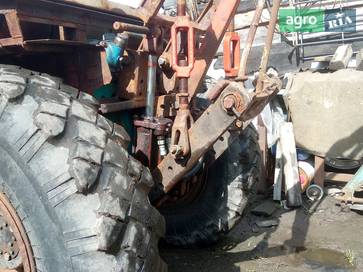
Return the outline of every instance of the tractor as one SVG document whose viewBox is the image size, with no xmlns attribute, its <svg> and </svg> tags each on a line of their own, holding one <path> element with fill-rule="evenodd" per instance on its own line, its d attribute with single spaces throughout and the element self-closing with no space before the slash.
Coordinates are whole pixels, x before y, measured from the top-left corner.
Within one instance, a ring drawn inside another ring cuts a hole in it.
<svg viewBox="0 0 363 272">
<path fill-rule="evenodd" d="M 145 0 L 136 8 L 109 1 L 97 0 L 0 0 L 0 267 L 0 271 L 167 271 L 167 266 L 159 255 L 158 243 L 161 239 L 170 244 L 183 247 L 210 245 L 239 222 L 260 175 L 260 152 L 257 132 L 250 123 L 281 88 L 280 79 L 265 72 L 280 2 L 274 0 L 264 53 L 254 92 L 249 92 L 244 88 L 247 48 L 240 61 L 240 41 L 232 22 L 241 0 L 179 1 L 166 13 L 164 0 Z M 221 44 L 224 49 L 224 63 L 225 77 L 206 86 L 204 77 Z M 249 39 L 254 37 L 257 25 L 251 25 Z"/>
</svg>

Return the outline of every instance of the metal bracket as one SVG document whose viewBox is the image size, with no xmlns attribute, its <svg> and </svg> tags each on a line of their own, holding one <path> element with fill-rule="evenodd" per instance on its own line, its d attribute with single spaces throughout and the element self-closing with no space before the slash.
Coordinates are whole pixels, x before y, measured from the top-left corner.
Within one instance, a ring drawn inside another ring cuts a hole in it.
<svg viewBox="0 0 363 272">
<path fill-rule="evenodd" d="M 170 151 L 172 155 L 173 155 L 175 159 L 179 159 L 189 154 L 190 150 L 190 144 L 188 130 L 190 126 L 194 123 L 193 118 L 191 114 L 189 109 L 179 109 L 176 116 L 172 129 L 172 138 L 171 136 L 172 141 Z"/>
<path fill-rule="evenodd" d="M 172 57 L 172 66 L 176 73 L 176 77 L 185 77 L 185 78 L 189 77 L 192 70 L 194 66 L 195 59 L 194 58 L 195 34 L 194 27 L 190 23 L 190 19 L 186 16 L 178 16 L 177 20 L 171 29 L 171 35 Z M 187 37 L 185 54 L 187 54 L 186 58 L 187 64 L 182 66 L 179 64 L 178 55 L 178 34 L 186 33 Z"/>
<path fill-rule="evenodd" d="M 236 120 L 237 116 L 224 107 L 223 99 L 232 95 L 238 99 L 239 103 L 245 105 L 239 107 L 242 113 L 246 107 L 250 99 L 248 94 L 242 85 L 234 82 L 231 82 L 225 89 L 220 96 L 200 117 L 188 131 L 190 143 L 190 156 L 184 160 L 175 160 L 172 154 L 170 152 L 153 172 L 154 179 L 164 185 L 164 191 L 168 192 L 195 164 L 227 130 Z"/>
<path fill-rule="evenodd" d="M 225 75 L 228 77 L 237 77 L 238 75 L 240 64 L 240 38 L 237 32 L 227 32 L 224 39 L 224 52 L 223 56 L 224 60 L 224 67 Z"/>
</svg>

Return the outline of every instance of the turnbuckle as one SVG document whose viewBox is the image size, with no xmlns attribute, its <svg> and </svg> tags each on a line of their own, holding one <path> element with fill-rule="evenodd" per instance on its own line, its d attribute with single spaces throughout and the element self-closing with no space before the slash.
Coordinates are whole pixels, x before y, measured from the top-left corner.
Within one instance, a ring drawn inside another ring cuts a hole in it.
<svg viewBox="0 0 363 272">
<path fill-rule="evenodd" d="M 175 72 L 177 77 L 182 77 L 186 78 L 190 77 L 190 74 L 194 66 L 195 59 L 194 55 L 195 39 L 195 30 L 190 21 L 188 16 L 179 16 L 176 20 L 174 24 L 171 29 L 171 35 L 172 57 L 172 66 Z M 180 48 L 184 47 L 185 51 L 184 53 L 187 61 L 187 65 L 181 66 L 179 62 L 179 57 L 180 55 L 178 51 L 178 44 L 180 44 Z M 185 32 L 187 37 L 185 46 L 182 43 L 182 39 L 178 39 L 178 35 L 179 33 L 181 38 Z"/>
</svg>

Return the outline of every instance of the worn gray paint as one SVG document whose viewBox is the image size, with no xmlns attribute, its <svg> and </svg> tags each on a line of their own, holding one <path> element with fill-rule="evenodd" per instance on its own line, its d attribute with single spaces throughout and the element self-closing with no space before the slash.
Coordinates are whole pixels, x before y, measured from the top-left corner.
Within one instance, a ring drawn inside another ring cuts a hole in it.
<svg viewBox="0 0 363 272">
<path fill-rule="evenodd" d="M 287 87 L 288 91 L 286 98 L 293 124 L 297 146 L 305 149 L 315 154 L 335 158 L 339 157 L 353 159 L 359 159 L 363 158 L 363 72 L 350 69 L 346 69 L 337 71 L 333 73 L 314 73 L 310 71 L 295 74 L 289 82 Z"/>
</svg>

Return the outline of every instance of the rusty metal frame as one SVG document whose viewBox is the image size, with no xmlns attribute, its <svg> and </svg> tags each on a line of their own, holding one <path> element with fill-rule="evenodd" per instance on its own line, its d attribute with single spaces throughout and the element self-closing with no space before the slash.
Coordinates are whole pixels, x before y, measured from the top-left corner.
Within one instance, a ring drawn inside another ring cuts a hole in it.
<svg viewBox="0 0 363 272">
<path fill-rule="evenodd" d="M 250 27 L 247 38 L 242 55 L 240 62 L 240 67 L 238 74 L 238 78 L 241 80 L 245 80 L 246 78 L 247 63 L 250 53 L 255 37 L 257 29 L 258 28 L 261 17 L 265 4 L 265 0 L 258 0 L 254 14 L 254 16 L 250 25 Z"/>
<path fill-rule="evenodd" d="M 16 37 L 21 40 L 13 39 L 13 45 L 17 45 L 26 49 L 29 44 L 22 35 L 21 30 L 21 22 L 32 22 L 59 26 L 60 36 L 59 44 L 75 47 L 75 42 L 84 43 L 87 29 L 94 27 L 112 26 L 114 22 L 122 22 L 130 24 L 117 25 L 120 31 L 127 29 L 146 35 L 137 50 L 140 54 L 144 52 L 146 56 L 141 56 L 137 63 L 142 63 L 141 57 L 146 57 L 150 50 L 142 45 L 145 41 L 154 38 L 156 33 L 162 32 L 161 28 L 170 29 L 175 29 L 181 20 L 186 20 L 185 13 L 178 12 L 179 17 L 173 18 L 157 14 L 164 0 L 145 0 L 139 9 L 132 9 L 117 4 L 104 7 L 101 0 L 92 1 L 90 6 L 84 6 L 85 1 L 75 0 L 58 1 L 44 0 L 27 1 L 23 0 L 4 0 L 16 13 L 12 15 L 12 22 L 16 19 L 14 24 Z M 274 0 L 268 34 L 260 69 L 260 75 L 257 86 L 256 93 L 251 97 L 244 93 L 241 83 L 226 82 L 210 93 L 215 102 L 203 113 L 195 123 L 191 122 L 185 130 L 189 143 L 184 145 L 187 150 L 182 157 L 178 158 L 169 153 L 153 172 L 156 179 L 165 185 L 165 191 L 169 191 L 187 171 L 191 169 L 201 156 L 210 149 L 235 121 L 239 121 L 240 128 L 243 121 L 247 121 L 258 114 L 270 99 L 280 88 L 279 81 L 266 77 L 266 68 L 274 30 L 276 25 L 277 11 L 281 0 Z M 168 95 L 174 94 L 179 83 L 178 105 L 179 111 L 189 111 L 189 103 L 196 93 L 202 82 L 224 36 L 234 16 L 240 1 L 236 0 L 215 0 L 205 9 L 197 21 L 193 22 L 188 20 L 187 24 L 179 24 L 183 27 L 187 25 L 189 33 L 188 43 L 194 45 L 194 37 L 197 45 L 191 59 L 187 58 L 185 65 L 179 60 L 177 65 L 188 67 L 188 72 L 171 77 L 164 77 L 163 87 Z M 129 100 L 112 104 L 103 104 L 103 111 L 112 111 L 116 109 L 136 108 L 144 105 L 145 88 L 139 85 L 139 78 L 143 77 L 145 67 L 139 65 L 140 70 L 134 87 L 123 86 L 125 91 L 118 96 Z M 162 55 L 171 66 L 176 66 L 172 58 L 173 49 L 175 54 L 175 37 L 174 44 L 170 41 Z M 77 29 L 77 39 L 71 44 L 66 39 L 65 27 Z M 35 3 L 42 3 L 42 8 L 37 10 L 37 14 L 32 13 L 32 8 Z M 172 131 L 178 130 L 178 119 Z M 220 145 L 224 147 L 219 149 L 219 154 L 226 145 Z M 57 5 L 58 9 L 51 8 Z M 181 0 L 178 3 L 186 2 Z"/>
<path fill-rule="evenodd" d="M 239 0 L 219 0 L 214 3 L 203 15 L 198 21 L 198 29 L 205 30 L 203 34 L 204 38 L 203 37 L 202 47 L 196 51 L 195 61 L 193 69 L 191 70 L 190 77 L 188 81 L 188 86 L 189 100 L 191 100 L 195 95 L 202 82 L 213 59 L 234 15 L 240 2 Z M 171 78 L 169 79 L 165 79 L 165 86 L 175 86 L 175 78 Z M 163 57 L 171 59 L 171 46 L 163 53 Z M 174 91 L 169 89 L 168 92 Z M 208 45 L 206 45 L 206 41 L 208 41 Z"/>
<path fill-rule="evenodd" d="M 162 183 L 166 192 L 170 191 L 185 174 L 193 167 L 200 157 L 204 155 L 227 130 L 243 113 L 250 99 L 248 94 L 244 89 L 242 85 L 237 83 L 230 83 L 223 91 L 217 100 L 205 111 L 188 131 L 190 142 L 190 156 L 182 160 L 175 160 L 173 154 L 169 153 L 153 172 L 153 174 L 155 181 Z M 235 99 L 231 108 L 229 103 L 224 103 L 231 99 Z"/>
<path fill-rule="evenodd" d="M 222 87 L 224 89 L 214 103 L 210 105 L 190 128 L 188 132 L 190 140 L 190 156 L 182 160 L 176 160 L 170 152 L 153 172 L 154 180 L 163 184 L 165 192 L 169 192 L 195 164 L 213 145 L 217 151 L 214 156 L 216 160 L 228 147 L 230 142 L 234 139 L 235 135 L 227 131 L 229 128 L 234 126 L 241 130 L 246 127 L 250 120 L 258 115 L 263 107 L 270 99 L 275 94 L 281 89 L 281 83 L 278 79 L 266 77 L 264 81 L 262 93 L 266 95 L 258 97 L 248 94 L 244 89 L 242 83 L 231 82 L 224 88 L 225 84 L 219 84 L 218 93 Z M 250 106 L 254 105 L 258 110 Z M 217 92 L 214 89 L 211 93 Z"/>
<path fill-rule="evenodd" d="M 22 23 L 35 23 L 55 26 L 59 26 L 60 35 L 59 44 L 71 46 L 75 47 L 75 44 L 62 43 L 62 28 L 66 27 L 74 29 L 76 33 L 74 41 L 81 42 L 85 42 L 86 38 L 85 33 L 87 29 L 109 29 L 115 21 L 120 20 L 126 23 L 132 23 L 136 25 L 143 25 L 144 23 L 141 18 L 145 18 L 147 22 L 155 15 L 163 1 L 161 0 L 156 1 L 148 0 L 144 2 L 144 6 L 138 10 L 132 9 L 126 6 L 115 4 L 117 7 L 112 6 L 107 9 L 103 10 L 99 8 L 95 8 L 97 0 L 93 1 L 94 7 L 81 6 L 82 1 L 74 0 L 65 1 L 49 0 L 34 0 L 30 1 L 22 0 L 3 0 L 0 7 L 7 20 L 9 30 L 11 37 L 4 39 L 0 39 L 0 43 L 2 47 L 7 46 L 23 46 L 26 39 L 22 30 Z M 157 5 L 153 8 L 149 8 L 152 3 Z M 35 8 L 37 12 L 34 12 Z"/>
<path fill-rule="evenodd" d="M 19 44 L 23 43 L 23 38 L 22 31 L 20 25 L 19 19 L 17 15 L 17 11 L 15 10 L 3 10 L 5 11 L 0 11 L 0 14 L 4 15 L 5 19 L 6 19 L 8 31 L 11 37 L 0 39 L 0 47 L 9 46 L 7 45 Z"/>
</svg>

